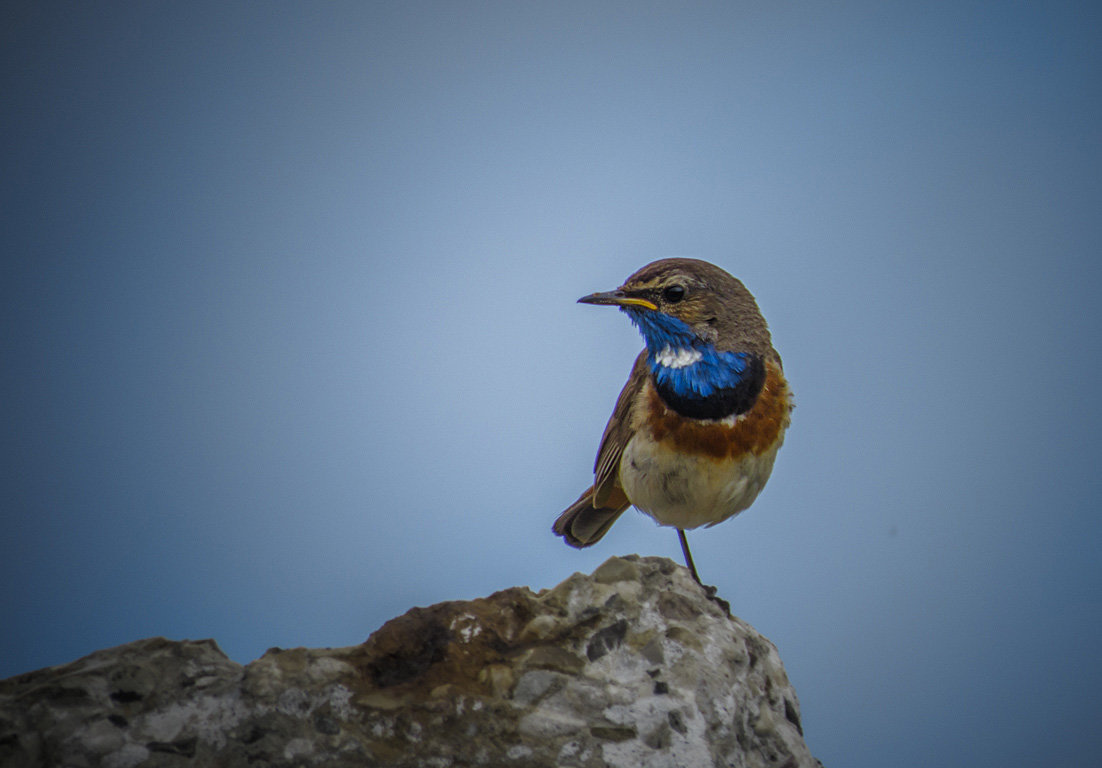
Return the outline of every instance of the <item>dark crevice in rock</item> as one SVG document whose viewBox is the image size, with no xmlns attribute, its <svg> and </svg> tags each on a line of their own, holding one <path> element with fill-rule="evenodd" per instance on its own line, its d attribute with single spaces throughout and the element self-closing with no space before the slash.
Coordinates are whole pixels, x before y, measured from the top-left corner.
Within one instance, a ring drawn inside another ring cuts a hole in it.
<svg viewBox="0 0 1102 768">
<path fill-rule="evenodd" d="M 801 735 L 803 735 L 803 730 L 799 715 L 793 703 L 787 698 L 784 699 L 785 709 L 785 716 L 787 720 L 793 724 Z"/>
<path fill-rule="evenodd" d="M 626 620 L 622 619 L 600 630 L 591 637 L 586 647 L 586 656 L 591 661 L 595 661 L 621 645 L 627 632 L 628 625 Z"/>
<path fill-rule="evenodd" d="M 119 703 L 131 703 L 140 701 L 144 698 L 140 693 L 133 691 L 120 690 L 111 693 L 110 698 Z"/>
<path fill-rule="evenodd" d="M 146 744 L 146 748 L 152 752 L 156 752 L 187 757 L 194 757 L 196 750 L 197 738 L 193 737 L 171 742 L 150 742 Z"/>
</svg>

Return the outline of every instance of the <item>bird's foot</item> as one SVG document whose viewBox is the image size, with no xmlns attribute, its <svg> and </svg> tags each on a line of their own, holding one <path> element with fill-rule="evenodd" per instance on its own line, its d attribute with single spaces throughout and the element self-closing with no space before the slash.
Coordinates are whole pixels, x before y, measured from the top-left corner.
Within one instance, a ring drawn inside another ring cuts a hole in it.
<svg viewBox="0 0 1102 768">
<path fill-rule="evenodd" d="M 729 602 L 718 596 L 716 586 L 705 585 L 701 583 L 701 586 L 708 598 L 715 603 L 729 616 L 731 616 L 731 610 Z"/>
</svg>

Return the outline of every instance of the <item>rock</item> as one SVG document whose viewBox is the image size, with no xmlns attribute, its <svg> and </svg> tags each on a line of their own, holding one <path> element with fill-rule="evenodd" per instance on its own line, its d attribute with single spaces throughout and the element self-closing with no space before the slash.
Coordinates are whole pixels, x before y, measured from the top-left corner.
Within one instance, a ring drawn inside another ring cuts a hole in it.
<svg viewBox="0 0 1102 768">
<path fill-rule="evenodd" d="M 551 590 L 508 589 L 482 599 L 416 608 L 384 625 L 359 646 L 334 649 L 272 649 L 246 667 L 229 660 L 212 640 L 175 642 L 158 637 L 100 651 L 77 661 L 0 681 L 0 765 L 12 768 L 43 766 L 155 768 L 186 764 L 227 766 L 526 766 L 817 767 L 803 740 L 798 702 L 773 645 L 743 621 L 725 614 L 683 570 L 666 559 L 629 557 L 611 559 L 589 576 L 575 574 Z"/>
</svg>

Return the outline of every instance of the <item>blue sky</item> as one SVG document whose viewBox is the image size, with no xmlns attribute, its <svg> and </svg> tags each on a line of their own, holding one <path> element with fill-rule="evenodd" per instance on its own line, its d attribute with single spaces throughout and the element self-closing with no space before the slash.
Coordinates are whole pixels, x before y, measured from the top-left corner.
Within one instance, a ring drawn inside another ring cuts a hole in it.
<svg viewBox="0 0 1102 768">
<path fill-rule="evenodd" d="M 642 264 L 675 254 L 712 260 L 746 282 L 768 317 L 797 401 L 792 427 L 767 491 L 740 518 L 691 536 L 698 568 L 743 617 L 776 642 L 800 697 L 809 746 L 829 766 L 1087 764 L 1102 751 L 1098 637 L 1102 627 L 1098 461 L 1102 223 L 1102 18 L 1091 3 L 405 3 L 5 5 L 0 50 L 0 451 L 0 677 L 144 637 L 212 638 L 243 664 L 272 647 L 352 645 L 407 608 L 525 585 L 544 589 L 617 553 L 680 557 L 675 534 L 631 512 L 592 550 L 572 551 L 549 533 L 550 522 L 589 482 L 598 439 L 641 340 L 622 314 L 573 303 L 582 294 L 613 288 Z"/>
</svg>

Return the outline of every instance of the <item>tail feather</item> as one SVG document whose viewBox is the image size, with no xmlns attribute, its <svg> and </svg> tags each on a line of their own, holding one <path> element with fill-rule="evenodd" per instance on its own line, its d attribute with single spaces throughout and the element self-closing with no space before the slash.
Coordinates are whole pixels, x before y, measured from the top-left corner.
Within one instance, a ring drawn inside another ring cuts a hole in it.
<svg viewBox="0 0 1102 768">
<path fill-rule="evenodd" d="M 622 505 L 598 508 L 593 506 L 593 488 L 590 487 L 569 507 L 556 520 L 552 529 L 555 534 L 561 536 L 567 544 L 576 548 L 583 548 L 593 545 L 603 537 L 607 531 L 629 505 L 624 497 Z"/>
</svg>

